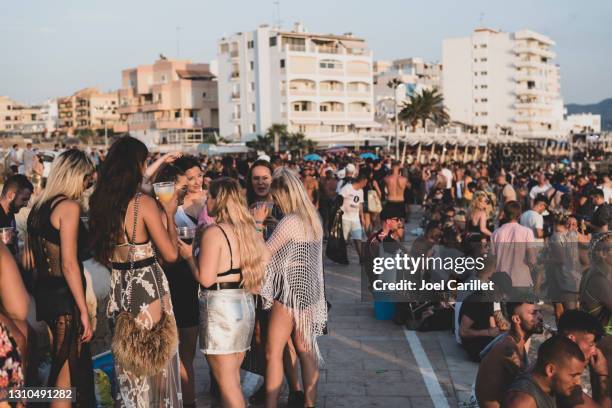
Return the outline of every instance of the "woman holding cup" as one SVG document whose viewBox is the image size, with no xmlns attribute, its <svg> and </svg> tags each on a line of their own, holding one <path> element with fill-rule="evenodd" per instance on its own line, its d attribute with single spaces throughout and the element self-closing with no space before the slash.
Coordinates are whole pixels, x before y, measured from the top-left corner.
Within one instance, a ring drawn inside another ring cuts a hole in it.
<svg viewBox="0 0 612 408">
<path fill-rule="evenodd" d="M 191 272 L 188 262 L 181 257 L 177 262 L 164 264 L 163 268 L 169 283 L 171 298 L 178 329 L 181 387 L 183 394 L 183 407 L 195 407 L 196 402 L 194 378 L 194 368 L 193 364 L 196 348 L 199 319 L 198 284 Z M 185 243 L 191 245 L 194 238 L 197 224 L 185 214 L 184 205 L 184 196 L 189 191 L 188 180 L 183 169 L 175 165 L 167 165 L 161 169 L 156 179 L 157 182 L 164 182 L 173 183 L 174 189 L 178 192 L 179 202 L 175 219 L 179 239 Z"/>
</svg>

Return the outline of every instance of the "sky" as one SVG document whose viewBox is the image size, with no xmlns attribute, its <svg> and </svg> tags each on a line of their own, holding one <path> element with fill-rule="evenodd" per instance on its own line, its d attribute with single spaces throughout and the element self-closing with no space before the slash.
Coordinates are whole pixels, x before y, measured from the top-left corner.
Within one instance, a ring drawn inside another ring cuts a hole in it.
<svg viewBox="0 0 612 408">
<path fill-rule="evenodd" d="M 97 86 L 104 90 L 119 89 L 122 69 L 153 63 L 161 52 L 170 58 L 190 59 L 195 62 L 207 62 L 216 58 L 217 41 L 236 32 L 254 30 L 259 24 L 281 22 L 283 28 L 291 28 L 298 20 L 311 32 L 340 34 L 349 31 L 367 40 L 376 60 L 418 57 L 433 61 L 441 61 L 442 39 L 452 37 L 467 37 L 478 25 L 510 32 L 526 28 L 550 36 L 556 43 L 557 62 L 561 67 L 561 90 L 565 103 L 595 103 L 612 96 L 612 1 L 536 0 L 495 1 L 487 0 L 375 0 L 227 0 L 221 1 L 199 0 L 21 0 L 17 1 L 1 0 L 0 8 L 0 93 L 25 103 L 38 103 L 48 98 L 68 95 L 83 87 Z"/>
</svg>

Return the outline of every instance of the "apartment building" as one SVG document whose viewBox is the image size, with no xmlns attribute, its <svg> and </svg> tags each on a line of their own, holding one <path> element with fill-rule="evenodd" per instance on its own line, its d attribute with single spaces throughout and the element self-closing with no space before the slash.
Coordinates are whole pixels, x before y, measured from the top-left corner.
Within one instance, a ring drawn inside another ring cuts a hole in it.
<svg viewBox="0 0 612 408">
<path fill-rule="evenodd" d="M 41 105 L 27 105 L 16 101 L 6 96 L 0 96 L 0 132 L 11 134 L 18 134 L 26 137 L 39 136 L 48 136 L 55 128 L 55 123 L 51 116 L 52 112 L 50 109 L 51 101 L 46 101 Z"/>
<path fill-rule="evenodd" d="M 116 132 L 128 132 L 133 135 L 151 143 L 165 143 L 173 139 L 185 136 L 217 132 L 219 127 L 219 118 L 217 102 L 217 82 L 215 76 L 211 73 L 209 64 L 194 63 L 184 60 L 171 60 L 161 56 L 153 65 L 143 65 L 122 71 L 122 86 L 119 92 L 119 108 L 120 120 L 114 128 Z"/>
<path fill-rule="evenodd" d="M 102 92 L 97 88 L 86 88 L 76 92 L 70 96 L 57 99 L 58 109 L 58 129 L 61 134 L 74 135 L 78 130 L 89 129 L 95 130 L 107 128 L 112 128 L 115 123 L 119 118 L 118 109 L 118 91 Z"/>
<path fill-rule="evenodd" d="M 420 93 L 424 89 L 428 90 L 439 89 L 441 92 L 442 84 L 442 64 L 435 62 L 426 62 L 421 58 L 414 57 L 389 61 L 382 60 L 374 62 L 374 95 L 376 103 L 382 99 L 393 98 L 393 90 L 387 86 L 388 82 L 394 79 L 400 80 L 404 87 L 402 98 L 398 103 L 404 102 L 409 96 Z"/>
<path fill-rule="evenodd" d="M 565 119 L 564 126 L 566 132 L 579 133 L 601 133 L 601 115 L 597 114 L 587 113 L 581 113 L 579 114 L 571 114 L 567 115 Z"/>
<path fill-rule="evenodd" d="M 7 96 L 0 96 L 0 132 L 13 132 L 20 121 L 21 117 L 19 113 L 16 108 L 20 108 L 21 104 L 13 100 Z"/>
<path fill-rule="evenodd" d="M 219 99 L 220 130 L 222 136 L 241 141 L 249 140 L 258 134 L 264 134 L 271 125 L 276 123 L 285 124 L 290 132 L 300 132 L 320 143 L 330 143 L 340 135 L 362 129 L 368 129 L 374 125 L 372 52 L 368 49 L 365 41 L 350 34 L 337 35 L 308 33 L 301 24 L 296 23 L 292 32 L 263 25 L 253 31 L 238 33 L 218 41 Z"/>
<path fill-rule="evenodd" d="M 551 39 L 541 34 L 528 30 L 513 32 L 503 32 L 486 28 L 479 28 L 474 31 L 470 37 L 447 39 L 443 41 L 443 64 L 442 76 L 444 101 L 452 120 L 476 127 L 483 131 L 493 132 L 500 129 L 511 129 L 515 135 L 527 137 L 562 137 L 563 105 L 560 90 L 560 78 L 559 67 L 552 62 L 556 56 L 552 49 L 555 44 Z"/>
</svg>

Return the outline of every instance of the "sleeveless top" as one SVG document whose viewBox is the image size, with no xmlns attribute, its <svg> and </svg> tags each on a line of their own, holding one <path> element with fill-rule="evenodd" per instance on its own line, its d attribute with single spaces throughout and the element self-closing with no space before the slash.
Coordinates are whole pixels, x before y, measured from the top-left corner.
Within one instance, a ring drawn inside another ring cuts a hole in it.
<svg viewBox="0 0 612 408">
<path fill-rule="evenodd" d="M 27 226 L 29 244 L 34 256 L 36 268 L 36 277 L 34 285 L 34 296 L 36 300 L 36 310 L 38 320 L 52 320 L 61 315 L 72 315 L 75 311 L 76 303 L 63 274 L 62 265 L 60 231 L 51 224 L 50 216 L 57 205 L 68 198 L 64 196 L 56 196 L 44 203 L 37 209 L 32 210 L 28 217 Z M 79 222 L 77 249 L 77 258 L 84 290 L 86 286 L 84 274 L 83 261 L 89 257 L 88 248 L 87 230 L 81 220 Z"/>
<path fill-rule="evenodd" d="M 232 268 L 233 264 L 233 254 L 231 245 L 226 233 L 223 228 L 216 224 L 212 224 L 218 227 L 223 234 L 227 243 L 229 249 L 230 255 L 230 269 L 224 272 L 220 273 L 217 274 L 217 277 L 222 277 L 231 275 L 238 274 L 242 281 L 242 272 L 241 268 Z M 201 285 L 203 289 L 207 289 L 205 287 Z"/>
<path fill-rule="evenodd" d="M 530 395 L 535 401 L 538 408 L 557 408 L 556 399 L 543 391 L 533 380 L 530 375 L 520 375 L 509 388 L 507 392 L 521 392 Z"/>
</svg>

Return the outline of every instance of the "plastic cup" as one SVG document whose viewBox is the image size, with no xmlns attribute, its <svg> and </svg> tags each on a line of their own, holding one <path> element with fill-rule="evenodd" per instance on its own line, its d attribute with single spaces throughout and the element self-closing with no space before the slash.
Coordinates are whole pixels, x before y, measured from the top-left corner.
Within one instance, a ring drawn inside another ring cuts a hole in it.
<svg viewBox="0 0 612 408">
<path fill-rule="evenodd" d="M 179 238 L 180 239 L 184 242 L 188 244 L 192 244 L 195 236 L 196 231 L 196 227 L 177 227 L 177 234 Z"/>
<path fill-rule="evenodd" d="M 1 240 L 5 245 L 12 244 L 13 240 L 14 232 L 13 228 L 9 227 L 3 227 L 5 228 L 0 228 L 0 238 Z"/>
<path fill-rule="evenodd" d="M 171 201 L 174 194 L 175 185 L 174 182 L 163 182 L 161 183 L 154 183 L 153 186 L 156 195 L 158 199 L 162 202 L 166 203 Z"/>
</svg>

